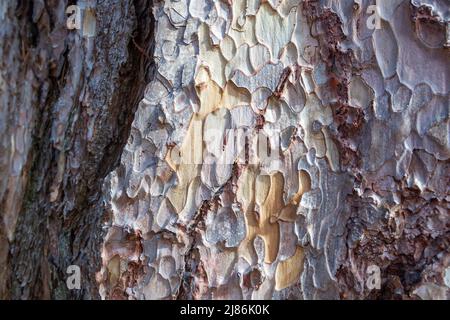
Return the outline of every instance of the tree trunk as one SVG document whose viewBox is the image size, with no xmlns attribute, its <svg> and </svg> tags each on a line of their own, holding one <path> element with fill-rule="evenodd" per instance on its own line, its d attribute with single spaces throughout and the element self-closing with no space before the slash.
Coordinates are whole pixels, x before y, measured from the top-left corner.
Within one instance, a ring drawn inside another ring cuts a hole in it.
<svg viewBox="0 0 450 320">
<path fill-rule="evenodd" d="M 253 0 L 77 1 L 6 1 L 0 4 L 0 140 L 0 222 L 0 297 L 27 299 L 412 299 L 450 299 L 449 223 L 450 179 L 449 90 L 450 4 L 439 0 L 319 0 Z M 83 14 L 81 30 L 68 30 L 66 8 L 76 4 Z M 69 289 L 67 267 L 74 265 L 81 267 L 81 289 Z"/>
<path fill-rule="evenodd" d="M 33 1 L 4 1 L 0 6 L 0 19 L 2 23 L 0 34 L 0 55 L 2 59 L 0 78 L 0 96 L 1 106 L 0 127 L 1 133 L 0 158 L 2 178 L 0 189 L 0 211 L 3 218 L 1 226 L 0 289 L 1 296 L 7 298 L 99 298 L 95 275 L 101 260 L 103 203 L 101 190 L 104 178 L 117 164 L 129 134 L 131 123 L 147 82 L 151 79 L 150 57 L 153 40 L 153 22 L 150 1 L 103 1 L 95 5 L 95 1 L 77 1 L 81 8 L 93 8 L 96 13 L 96 37 L 83 37 L 83 32 L 66 28 L 68 1 L 37 0 Z M 82 290 L 69 291 L 66 286 L 66 270 L 69 265 L 79 265 L 82 272 Z"/>
</svg>

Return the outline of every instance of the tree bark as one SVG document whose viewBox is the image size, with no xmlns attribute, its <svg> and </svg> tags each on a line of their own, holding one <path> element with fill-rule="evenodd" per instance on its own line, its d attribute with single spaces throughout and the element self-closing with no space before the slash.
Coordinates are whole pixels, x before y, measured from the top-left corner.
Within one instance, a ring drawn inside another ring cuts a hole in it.
<svg viewBox="0 0 450 320">
<path fill-rule="evenodd" d="M 449 66 L 450 26 L 449 3 L 438 0 L 342 0 L 253 0 L 77 1 L 83 12 L 95 12 L 95 36 L 85 38 L 82 31 L 92 28 L 89 18 L 80 31 L 67 30 L 65 9 L 74 2 L 37 0 L 0 3 L 0 57 L 0 172 L 4 178 L 0 184 L 0 298 L 32 299 L 450 299 L 449 211 L 450 207 Z M 66 284 L 70 264 L 81 267 L 81 290 L 70 290 Z"/>
<path fill-rule="evenodd" d="M 2 178 L 0 193 L 2 222 L 0 229 L 1 239 L 1 256 L 0 293 L 3 298 L 29 299 L 36 298 L 99 298 L 95 276 L 100 260 L 100 247 L 102 240 L 103 203 L 101 197 L 102 180 L 116 165 L 129 134 L 131 123 L 145 86 L 152 76 L 151 60 L 153 40 L 153 21 L 150 1 L 77 1 L 80 7 L 93 9 L 96 13 L 96 36 L 91 38 L 83 37 L 83 32 L 66 28 L 66 8 L 74 2 L 62 1 L 8 1 L 1 4 L 0 55 L 2 59 L 0 79 L 1 89 L 0 95 L 1 107 L 0 127 L 2 140 L 0 155 Z M 82 273 L 82 290 L 69 291 L 66 286 L 66 268 L 70 265 L 80 265 Z"/>
</svg>

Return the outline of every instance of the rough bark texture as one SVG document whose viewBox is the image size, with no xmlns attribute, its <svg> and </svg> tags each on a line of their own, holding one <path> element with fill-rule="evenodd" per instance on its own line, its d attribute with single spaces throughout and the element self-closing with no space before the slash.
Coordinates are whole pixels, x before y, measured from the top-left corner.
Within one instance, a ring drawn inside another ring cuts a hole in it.
<svg viewBox="0 0 450 320">
<path fill-rule="evenodd" d="M 0 229 L 1 253 L 0 296 L 6 298 L 99 298 L 95 276 L 100 262 L 100 247 L 102 240 L 102 219 L 104 212 L 101 191 L 104 178 L 118 162 L 145 85 L 151 78 L 150 59 L 153 40 L 153 23 L 150 1 L 77 1 L 81 8 L 91 7 L 96 13 L 96 35 L 92 38 L 83 37 L 81 31 L 66 29 L 66 7 L 74 2 L 55 0 L 37 0 L 33 1 L 3 1 L 0 5 L 0 18 L 2 26 L 0 33 L 0 135 L 0 170 L 2 177 L 0 188 L 0 210 L 2 218 Z M 82 290 L 69 292 L 66 286 L 66 267 L 73 264 L 80 265 L 82 272 Z"/>
<path fill-rule="evenodd" d="M 0 135 L 0 172 L 4 178 L 0 185 L 0 267 L 0 295 L 11 298 L 202 299 L 449 299 L 450 131 L 449 109 L 450 43 L 450 4 L 444 0 L 232 0 L 105 1 L 94 4 L 98 34 L 88 40 L 64 28 L 66 2 L 37 1 L 0 3 L 0 20 L 7 26 L 0 31 Z M 65 267 L 77 263 L 83 270 L 81 291 L 68 291 L 65 285 Z M 380 269 L 380 290 L 367 285 L 373 265 Z M 155 69 L 148 66 L 153 58 Z"/>
</svg>

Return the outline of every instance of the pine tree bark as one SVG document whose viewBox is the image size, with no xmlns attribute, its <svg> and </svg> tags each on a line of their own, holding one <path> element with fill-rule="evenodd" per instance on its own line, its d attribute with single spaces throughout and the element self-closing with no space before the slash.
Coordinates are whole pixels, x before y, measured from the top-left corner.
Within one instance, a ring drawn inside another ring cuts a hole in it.
<svg viewBox="0 0 450 320">
<path fill-rule="evenodd" d="M 84 38 L 81 31 L 66 29 L 66 8 L 75 2 L 43 0 L 31 1 L 4 1 L 0 6 L 0 18 L 2 26 L 0 33 L 0 54 L 1 58 L 0 91 L 1 110 L 0 123 L 1 136 L 0 157 L 2 179 L 0 189 L 0 212 L 3 219 L 0 224 L 1 254 L 0 295 L 4 298 L 27 299 L 95 298 L 99 297 L 95 276 L 100 260 L 100 247 L 102 240 L 102 210 L 101 189 L 104 178 L 118 162 L 122 148 L 128 137 L 131 123 L 144 89 L 152 74 L 151 61 L 153 38 L 153 20 L 151 12 L 151 1 L 78 1 L 78 5 L 93 8 L 96 13 L 96 36 L 91 38 Z M 69 291 L 66 286 L 66 270 L 69 265 L 80 265 L 82 273 L 82 290 Z"/>
<path fill-rule="evenodd" d="M 449 299 L 450 273 L 449 265 L 450 153 L 449 121 L 450 30 L 449 3 L 438 0 L 302 0 L 251 0 L 79 1 L 75 4 L 95 12 L 95 37 L 85 38 L 81 31 L 67 30 L 65 9 L 74 2 L 44 0 L 16 1 L 0 4 L 0 118 L 0 235 L 0 298 L 47 299 Z M 81 266 L 81 290 L 69 290 L 66 284 L 67 266 Z"/>
</svg>

